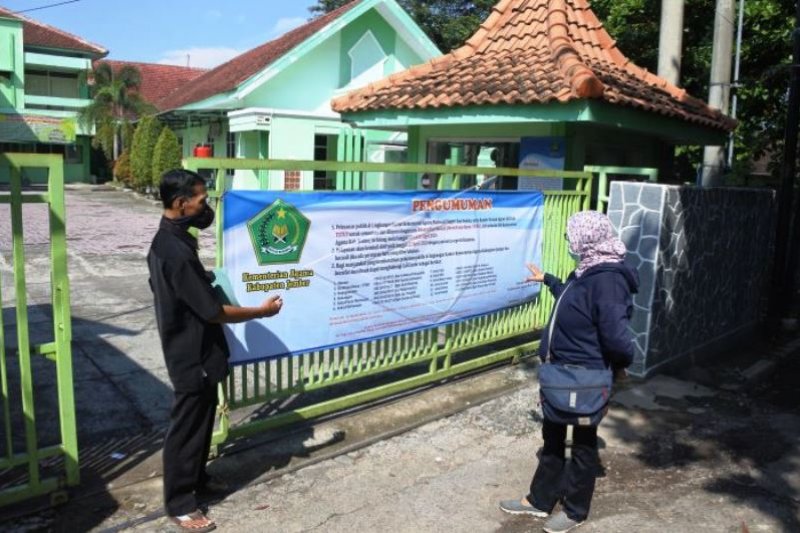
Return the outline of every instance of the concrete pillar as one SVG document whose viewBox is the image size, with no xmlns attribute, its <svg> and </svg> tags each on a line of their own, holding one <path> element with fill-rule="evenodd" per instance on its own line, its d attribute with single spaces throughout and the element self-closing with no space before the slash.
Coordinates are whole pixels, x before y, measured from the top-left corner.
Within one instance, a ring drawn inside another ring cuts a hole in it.
<svg viewBox="0 0 800 533">
<path fill-rule="evenodd" d="M 662 0 L 661 12 L 658 67 L 658 75 L 675 85 L 679 85 L 682 54 L 682 44 L 684 13 L 684 0 Z"/>
<path fill-rule="evenodd" d="M 729 110 L 731 75 L 733 55 L 733 43 L 735 26 L 734 21 L 734 0 L 717 0 L 714 27 L 713 46 L 709 96 L 708 104 L 727 114 Z M 723 146 L 707 146 L 704 152 L 702 179 L 702 186 L 706 187 L 722 185 L 722 172 L 725 161 L 725 152 Z"/>
</svg>

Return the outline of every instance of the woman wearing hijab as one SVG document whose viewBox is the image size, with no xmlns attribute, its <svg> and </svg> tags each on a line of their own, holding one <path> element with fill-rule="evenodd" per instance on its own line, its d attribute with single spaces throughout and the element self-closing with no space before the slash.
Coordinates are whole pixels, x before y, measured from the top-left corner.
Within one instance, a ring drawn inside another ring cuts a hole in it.
<svg viewBox="0 0 800 533">
<path fill-rule="evenodd" d="M 554 275 L 544 273 L 535 265 L 528 265 L 531 275 L 526 281 L 544 283 L 558 301 L 540 343 L 540 358 L 556 365 L 569 365 L 596 370 L 611 369 L 616 373 L 629 366 L 633 358 L 632 340 L 628 327 L 632 311 L 632 294 L 637 292 L 638 280 L 635 272 L 623 264 L 626 250 L 606 215 L 592 211 L 576 213 L 568 220 L 566 237 L 571 255 L 576 259 L 577 267 L 564 283 Z M 527 496 L 519 500 L 502 501 L 500 506 L 503 511 L 513 514 L 524 514 L 542 518 L 551 516 L 543 527 L 547 533 L 564 533 L 581 525 L 588 516 L 599 463 L 596 425 L 573 425 L 571 460 L 565 460 L 567 425 L 548 420 L 546 415 L 543 422 L 543 450 Z M 563 504 L 560 512 L 550 516 L 554 508 L 559 501 Z"/>
</svg>

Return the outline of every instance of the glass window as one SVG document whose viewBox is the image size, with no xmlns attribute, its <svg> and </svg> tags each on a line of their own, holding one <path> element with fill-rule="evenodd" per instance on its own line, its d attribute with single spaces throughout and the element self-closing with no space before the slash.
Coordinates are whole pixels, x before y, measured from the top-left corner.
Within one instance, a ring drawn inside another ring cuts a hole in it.
<svg viewBox="0 0 800 533">
<path fill-rule="evenodd" d="M 520 142 L 445 141 L 429 141 L 427 163 L 454 166 L 469 166 L 519 168 L 519 158 Z M 471 175 L 444 175 L 434 178 L 432 188 L 451 189 L 464 189 L 475 186 L 480 183 L 485 183 L 484 188 L 511 190 L 516 190 L 518 179 L 514 176 Z"/>
<path fill-rule="evenodd" d="M 48 96 L 64 98 L 80 98 L 80 89 L 77 74 L 33 70 L 25 72 L 25 93 L 38 96 Z"/>
<path fill-rule="evenodd" d="M 226 138 L 226 157 L 230 159 L 236 158 L 236 134 L 233 132 L 228 132 Z M 233 176 L 235 172 L 233 169 L 226 169 L 226 176 Z"/>
<path fill-rule="evenodd" d="M 46 96 L 50 96 L 49 83 L 47 73 L 41 73 L 25 72 L 25 92 L 31 95 Z"/>
<path fill-rule="evenodd" d="M 315 135 L 314 142 L 314 161 L 328 161 L 335 160 L 330 157 L 334 152 L 337 140 L 337 136 L 331 135 Z M 314 171 L 314 190 L 336 190 L 336 173 L 331 171 Z"/>
<path fill-rule="evenodd" d="M 83 164 L 83 151 L 79 145 L 75 144 L 70 144 L 68 145 L 64 145 L 65 164 Z"/>
<path fill-rule="evenodd" d="M 78 80 L 77 76 L 57 73 L 50 73 L 49 77 L 50 81 L 50 95 L 54 97 L 69 98 L 80 98 Z"/>
</svg>

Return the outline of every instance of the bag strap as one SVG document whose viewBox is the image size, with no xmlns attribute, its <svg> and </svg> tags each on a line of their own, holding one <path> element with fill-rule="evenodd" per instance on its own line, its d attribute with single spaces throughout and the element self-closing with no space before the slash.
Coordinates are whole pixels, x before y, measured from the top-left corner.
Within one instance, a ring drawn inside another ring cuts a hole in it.
<svg viewBox="0 0 800 533">
<path fill-rule="evenodd" d="M 565 285 L 554 306 L 549 328 L 548 335 L 548 350 L 545 359 L 545 363 L 549 362 L 552 358 L 551 353 L 552 339 L 558 310 L 561 302 L 565 294 L 573 284 L 570 282 Z"/>
</svg>

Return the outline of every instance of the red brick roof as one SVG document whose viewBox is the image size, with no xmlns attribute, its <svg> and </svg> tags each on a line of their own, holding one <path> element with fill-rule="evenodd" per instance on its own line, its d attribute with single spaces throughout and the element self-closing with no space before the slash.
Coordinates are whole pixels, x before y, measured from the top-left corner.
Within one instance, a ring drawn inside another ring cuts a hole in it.
<svg viewBox="0 0 800 533">
<path fill-rule="evenodd" d="M 151 104 L 155 105 L 178 88 L 204 74 L 208 70 L 170 65 L 110 60 L 103 60 L 99 62 L 108 63 L 115 72 L 125 66 L 131 66 L 137 68 L 141 75 L 141 83 L 138 91 L 142 98 Z"/>
<path fill-rule="evenodd" d="M 306 24 L 286 33 L 282 36 L 244 53 L 225 63 L 205 73 L 156 104 L 161 110 L 172 110 L 223 93 L 231 91 L 270 65 L 358 4 L 361 0 L 354 0 L 336 10 L 312 20 Z"/>
<path fill-rule="evenodd" d="M 105 48 L 87 41 L 79 37 L 56 28 L 13 12 L 0 6 L 0 17 L 12 18 L 22 21 L 24 44 L 49 48 L 77 51 L 105 57 L 108 52 Z"/>
<path fill-rule="evenodd" d="M 425 109 L 475 105 L 563 103 L 576 100 L 595 99 L 622 106 L 636 108 L 723 130 L 733 130 L 735 121 L 659 77 L 635 65 L 623 55 L 585 0 L 500 0 L 486 20 L 464 46 L 448 54 L 379 81 L 334 100 L 333 110 L 344 113 L 390 109 Z"/>
</svg>

